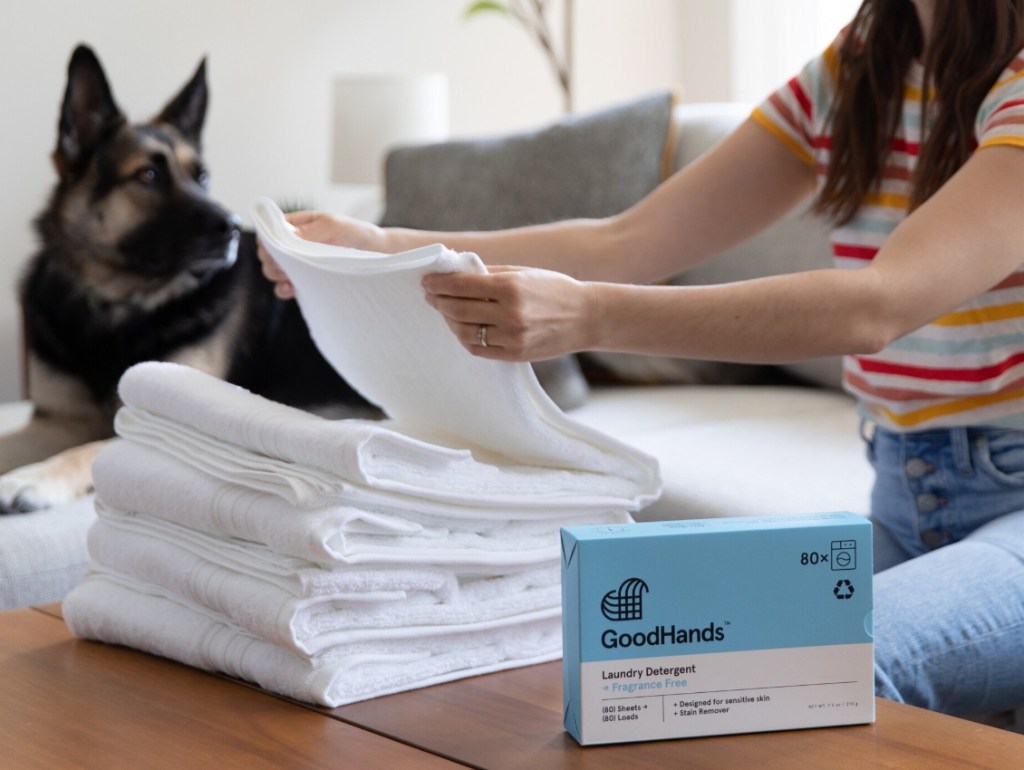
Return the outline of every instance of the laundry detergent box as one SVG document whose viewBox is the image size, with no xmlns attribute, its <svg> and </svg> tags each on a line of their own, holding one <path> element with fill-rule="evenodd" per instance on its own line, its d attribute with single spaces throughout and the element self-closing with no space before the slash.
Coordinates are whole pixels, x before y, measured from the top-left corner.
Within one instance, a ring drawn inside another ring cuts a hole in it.
<svg viewBox="0 0 1024 770">
<path fill-rule="evenodd" d="M 874 721 L 872 615 L 872 546 L 870 521 L 853 513 L 834 512 L 803 515 L 725 518 L 563 528 L 562 535 L 564 720 L 567 731 L 583 745 L 865 723 Z"/>
</svg>

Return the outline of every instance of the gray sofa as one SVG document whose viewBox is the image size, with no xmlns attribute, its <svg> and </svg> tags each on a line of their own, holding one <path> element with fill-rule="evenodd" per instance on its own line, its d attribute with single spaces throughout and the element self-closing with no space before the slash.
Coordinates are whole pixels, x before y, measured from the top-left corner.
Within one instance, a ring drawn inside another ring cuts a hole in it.
<svg viewBox="0 0 1024 770">
<path fill-rule="evenodd" d="M 717 367 L 655 376 L 659 384 L 608 384 L 591 387 L 584 404 L 573 412 L 576 417 L 659 457 L 665 480 L 665 496 L 640 514 L 640 518 L 682 518 L 769 513 L 774 514 L 843 509 L 863 513 L 867 511 L 870 475 L 858 435 L 857 419 L 852 401 L 837 389 L 838 361 L 828 360 L 793 366 L 789 372 L 803 378 L 805 385 L 736 385 L 751 378 L 726 372 L 716 383 Z M 58 601 L 87 569 L 86 532 L 93 516 L 89 499 L 45 512 L 0 517 L 0 609 Z M 827 264 L 828 252 L 824 226 L 812 218 L 796 215 L 719 259 L 677 278 L 682 282 L 715 282 Z M 743 119 L 748 109 L 730 104 L 679 105 L 670 111 L 672 141 L 667 158 L 675 168 L 685 165 Z M 603 143 L 617 138 L 601 118 L 587 118 L 553 132 L 564 143 L 566 131 L 600 129 Z M 27 404 L 0 406 L 0 431 L 14 428 L 28 417 Z M 597 164 L 610 173 L 622 172 L 600 163 L 600 143 L 587 145 L 581 168 Z M 522 138 L 523 151 L 532 152 L 534 142 L 550 140 L 550 132 Z M 474 152 L 477 172 L 486 158 L 479 143 L 458 148 Z M 618 166 L 641 165 L 634 146 Z M 400 207 L 390 204 L 398 190 L 388 195 L 391 215 L 397 217 Z M 626 191 L 634 198 L 643 193 L 643 185 Z M 663 147 L 657 142 L 652 151 L 660 160 Z M 611 207 L 630 200 L 600 201 Z M 514 191 L 520 198 L 530 192 Z"/>
</svg>

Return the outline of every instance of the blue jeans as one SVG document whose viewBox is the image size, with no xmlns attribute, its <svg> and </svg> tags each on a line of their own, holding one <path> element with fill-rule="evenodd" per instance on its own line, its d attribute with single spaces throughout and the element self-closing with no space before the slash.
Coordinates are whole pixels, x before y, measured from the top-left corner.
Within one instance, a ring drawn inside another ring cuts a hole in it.
<svg viewBox="0 0 1024 770">
<path fill-rule="evenodd" d="M 897 434 L 878 428 L 867 439 L 869 456 L 876 473 L 871 516 L 874 523 L 875 591 L 874 629 L 876 693 L 882 697 L 952 714 L 974 716 L 1008 710 L 1024 705 L 1024 431 L 989 428 L 960 428 Z"/>
</svg>

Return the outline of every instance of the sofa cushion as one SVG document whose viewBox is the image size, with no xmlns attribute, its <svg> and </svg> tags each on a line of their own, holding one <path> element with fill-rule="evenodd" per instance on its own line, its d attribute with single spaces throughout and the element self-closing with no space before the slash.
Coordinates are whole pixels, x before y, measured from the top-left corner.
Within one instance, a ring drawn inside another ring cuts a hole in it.
<svg viewBox="0 0 1024 770">
<path fill-rule="evenodd" d="M 573 116 L 544 129 L 495 138 L 458 141 L 395 149 L 387 156 L 385 168 L 386 203 L 381 225 L 437 230 L 492 230 L 580 217 L 601 217 L 618 213 L 640 200 L 664 179 L 673 99 L 666 91 L 582 116 Z"/>
<path fill-rule="evenodd" d="M 844 393 L 820 388 L 757 386 L 662 386 L 652 387 L 618 386 L 593 389 L 587 404 L 573 413 L 573 418 L 658 457 L 664 481 L 664 495 L 637 515 L 638 520 L 666 520 L 748 515 L 775 515 L 843 510 L 867 515 L 873 476 L 859 433 L 859 420 L 853 399 Z"/>
<path fill-rule="evenodd" d="M 24 514 L 0 514 L 0 610 L 58 601 L 81 580 L 89 563 L 85 536 L 95 517 L 93 500 L 90 496 L 48 510 Z M 24 426 L 31 416 L 31 405 L 27 402 L 0 404 L 0 434 L 12 432 Z"/>
<path fill-rule="evenodd" d="M 500 229 L 572 218 L 594 218 L 615 214 L 636 203 L 659 184 L 670 170 L 672 95 L 666 91 L 581 116 L 573 116 L 544 129 L 494 138 L 458 141 L 395 149 L 386 158 L 384 225 L 443 231 Z M 542 386 L 563 409 L 575 408 L 585 401 L 588 388 L 576 358 L 569 356 L 533 364 Z"/>
<path fill-rule="evenodd" d="M 87 532 L 95 518 L 93 497 L 89 496 L 48 510 L 31 513 L 0 516 L 0 610 L 60 601 L 70 589 L 81 581 L 90 563 L 86 545 Z"/>
</svg>

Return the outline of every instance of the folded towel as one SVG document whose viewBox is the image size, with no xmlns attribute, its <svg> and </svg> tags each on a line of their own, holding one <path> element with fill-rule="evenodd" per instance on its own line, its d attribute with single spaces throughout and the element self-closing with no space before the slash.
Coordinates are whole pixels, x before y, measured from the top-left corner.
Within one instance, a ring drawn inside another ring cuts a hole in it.
<svg viewBox="0 0 1024 770">
<path fill-rule="evenodd" d="M 559 559 L 559 527 L 583 524 L 629 522 L 625 512 L 509 520 L 507 512 L 458 510 L 467 517 L 453 518 L 378 506 L 373 510 L 342 505 L 308 510 L 292 505 L 279 497 L 220 481 L 157 450 L 126 440 L 116 440 L 105 446 L 93 464 L 93 477 L 100 502 L 112 509 L 161 518 L 205 533 L 261 543 L 276 551 L 326 566 L 342 564 L 441 565 L 459 574 L 501 572 Z"/>
<path fill-rule="evenodd" d="M 453 461 L 450 449 L 439 447 L 436 458 L 429 451 L 403 452 L 400 434 L 379 424 L 358 431 L 376 437 L 360 440 L 360 446 L 352 447 L 349 421 L 323 421 L 322 439 L 332 426 L 341 427 L 337 451 L 320 452 L 315 466 L 295 458 L 304 452 L 283 458 L 268 453 L 278 450 L 268 443 L 256 450 L 229 443 L 229 439 L 137 407 L 129 400 L 114 419 L 117 434 L 143 445 L 155 447 L 218 478 L 277 494 L 297 504 L 312 506 L 337 498 L 412 506 L 428 501 L 434 507 L 453 505 L 493 506 L 516 510 L 528 507 L 567 510 L 619 508 L 635 509 L 647 500 L 646 496 L 636 497 L 636 486 L 631 480 L 611 474 L 482 462 L 466 451 Z M 184 373 L 205 391 L 216 390 L 226 383 L 187 367 L 151 362 L 131 368 L 121 380 L 122 385 L 152 376 L 164 386 Z M 244 390 L 234 393 L 235 404 L 243 404 L 252 396 L 253 414 L 263 414 L 262 399 Z M 212 404 L 204 394 L 195 399 L 206 408 Z M 382 446 L 375 440 L 385 436 Z"/>
<path fill-rule="evenodd" d="M 62 614 L 75 637 L 129 646 L 209 671 L 222 672 L 292 698 L 331 707 L 464 677 L 557 659 L 561 654 L 561 623 L 557 618 L 525 623 L 515 627 L 455 634 L 440 638 L 417 638 L 394 640 L 387 643 L 340 645 L 309 658 L 246 633 L 215 614 L 176 599 L 157 588 L 128 581 L 107 573 L 93 573 L 66 596 Z"/>
<path fill-rule="evenodd" d="M 88 549 L 95 563 L 143 583 L 157 585 L 172 595 L 217 612 L 251 634 L 310 655 L 338 644 L 445 634 L 502 627 L 560 615 L 560 586 L 558 561 L 544 567 L 491 578 L 464 578 L 454 585 L 445 584 L 438 589 L 424 589 L 423 574 L 403 569 L 368 571 L 352 569 L 326 571 L 313 595 L 281 580 L 277 571 L 263 571 L 244 560 L 246 544 L 228 543 L 160 520 L 121 514 L 97 505 L 98 519 L 89 532 Z M 253 545 L 259 563 L 267 560 L 261 548 Z M 323 587 L 332 583 L 339 585 L 336 594 Z M 385 596 L 380 584 L 387 583 L 392 590 Z"/>
<path fill-rule="evenodd" d="M 146 537 L 165 540 L 201 554 L 213 562 L 236 572 L 264 580 L 295 596 L 312 597 L 345 597 L 355 601 L 384 601 L 404 598 L 415 592 L 428 592 L 442 596 L 452 596 L 458 587 L 458 580 L 453 571 L 440 566 L 429 567 L 413 566 L 390 567 L 380 566 L 324 568 L 307 561 L 275 552 L 259 544 L 235 539 L 215 537 L 159 519 L 141 516 L 130 517 L 108 509 L 97 500 L 97 519 L 89 536 L 91 543 L 98 544 L 111 533 L 100 525 L 104 515 L 108 518 L 120 515 L 125 527 L 132 521 L 137 528 L 145 528 Z"/>
</svg>

